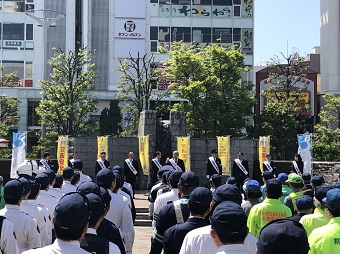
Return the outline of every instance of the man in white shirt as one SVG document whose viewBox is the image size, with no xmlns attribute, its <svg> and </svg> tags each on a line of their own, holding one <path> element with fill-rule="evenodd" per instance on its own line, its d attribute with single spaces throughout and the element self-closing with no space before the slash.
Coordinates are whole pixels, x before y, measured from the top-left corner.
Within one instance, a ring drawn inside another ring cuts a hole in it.
<svg viewBox="0 0 340 254">
<path fill-rule="evenodd" d="M 90 253 L 80 248 L 80 242 L 82 238 L 87 231 L 88 227 L 88 223 L 90 216 L 90 209 L 89 202 L 86 196 L 82 194 L 78 193 L 70 193 L 63 196 L 56 207 L 54 212 L 55 216 L 54 215 L 53 221 L 56 237 L 57 238 L 53 244 L 45 247 L 27 251 L 22 254 L 61 254 L 65 253 L 80 254 L 88 254 Z"/>
<path fill-rule="evenodd" d="M 80 160 L 75 160 L 73 164 L 74 171 L 75 173 L 78 172 L 80 173 L 80 179 L 77 185 L 75 186 L 77 187 L 82 183 L 86 181 L 92 181 L 91 177 L 90 177 L 87 175 L 83 173 L 83 162 Z"/>
<path fill-rule="evenodd" d="M 54 171 L 50 169 L 46 170 L 45 171 L 45 172 L 48 176 L 50 181 L 49 188 L 47 192 L 50 195 L 54 197 L 59 201 L 63 195 L 63 193 L 59 190 L 53 188 L 54 185 L 56 181 L 56 175 Z"/>
<path fill-rule="evenodd" d="M 62 187 L 61 192 L 65 194 L 76 191 L 76 186 L 72 185 L 72 183 L 71 182 L 74 176 L 74 169 L 70 167 L 67 167 L 63 169 L 63 183 Z"/>
<path fill-rule="evenodd" d="M 18 245 L 19 253 L 34 248 L 40 247 L 41 243 L 38 226 L 36 221 L 31 217 L 20 210 L 20 204 L 22 200 L 22 193 L 24 193 L 24 189 L 21 183 L 18 179 L 13 179 L 6 183 L 4 187 L 4 197 L 6 204 L 5 208 L 0 211 L 0 215 L 4 216 L 12 222 Z"/>
<path fill-rule="evenodd" d="M 121 229 L 126 248 L 126 253 L 131 253 L 135 235 L 133 222 L 132 218 L 131 211 L 128 206 L 126 198 L 121 195 L 116 193 L 115 190 L 118 191 L 116 188 L 116 181 L 115 176 L 112 170 L 107 168 L 99 171 L 96 177 L 98 185 L 107 189 L 111 197 L 110 208 L 105 218 L 113 223 Z"/>
<path fill-rule="evenodd" d="M 0 216 L 0 220 L 2 224 L 1 230 L 0 245 L 0 251 L 5 254 L 19 254 L 19 251 L 17 241 L 14 234 L 13 224 L 6 218 L 2 216 Z"/>
</svg>

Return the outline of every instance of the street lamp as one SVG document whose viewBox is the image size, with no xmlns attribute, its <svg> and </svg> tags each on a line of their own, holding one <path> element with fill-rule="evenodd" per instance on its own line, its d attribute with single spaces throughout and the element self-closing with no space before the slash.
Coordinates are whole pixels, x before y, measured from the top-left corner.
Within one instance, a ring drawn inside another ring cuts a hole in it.
<svg viewBox="0 0 340 254">
<path fill-rule="evenodd" d="M 47 72 L 47 54 L 48 50 L 47 45 L 47 31 L 48 27 L 54 27 L 56 26 L 56 22 L 61 19 L 66 17 L 66 14 L 62 12 L 54 10 L 46 9 L 31 9 L 26 11 L 26 15 L 30 17 L 35 20 L 38 24 L 38 26 L 43 28 L 43 45 L 44 49 L 43 58 L 42 64 L 43 62 L 43 80 L 47 80 L 49 75 Z M 42 138 L 46 138 L 46 128 L 45 124 L 41 124 L 41 134 Z M 44 92 L 41 99 L 44 100 L 45 98 Z"/>
</svg>

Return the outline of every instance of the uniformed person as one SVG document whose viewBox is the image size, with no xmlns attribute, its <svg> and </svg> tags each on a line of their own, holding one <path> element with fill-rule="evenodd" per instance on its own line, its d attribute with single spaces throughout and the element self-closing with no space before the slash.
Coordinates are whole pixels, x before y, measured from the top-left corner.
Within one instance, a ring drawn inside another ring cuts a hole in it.
<svg viewBox="0 0 340 254">
<path fill-rule="evenodd" d="M 96 160 L 95 167 L 95 175 L 97 175 L 97 173 L 102 169 L 111 167 L 110 166 L 110 161 L 106 160 L 106 152 L 101 152 L 100 155 L 100 159 Z"/>
<path fill-rule="evenodd" d="M 261 230 L 267 223 L 273 220 L 285 218 L 292 216 L 291 210 L 286 206 L 279 201 L 279 197 L 281 196 L 282 186 L 281 182 L 277 179 L 271 179 L 267 181 L 266 186 L 267 187 L 265 191 L 266 195 L 266 199 L 263 202 L 252 207 L 249 214 L 247 224 L 250 233 L 257 237 L 258 237 Z"/>
<path fill-rule="evenodd" d="M 82 183 L 86 181 L 92 181 L 91 177 L 90 177 L 87 175 L 83 173 L 83 162 L 80 160 L 75 160 L 73 164 L 74 171 L 75 173 L 78 172 L 80 173 L 80 179 L 77 185 L 75 186 L 79 186 Z"/>
<path fill-rule="evenodd" d="M 262 230 L 260 234 L 259 238 L 257 242 L 257 254 L 285 254 L 289 253 L 300 254 L 307 254 L 309 249 L 308 239 L 305 230 L 301 224 L 289 218 L 272 221 L 268 223 Z M 336 253 L 334 252 L 328 252 L 331 253 Z"/>
<path fill-rule="evenodd" d="M 19 251 L 18 246 L 13 227 L 13 225 L 8 219 L 3 216 L 0 216 L 1 229 L 0 246 L 0 251 L 5 254 L 19 254 Z"/>
<path fill-rule="evenodd" d="M 199 176 L 195 173 L 191 171 L 182 173 L 182 171 L 178 171 L 181 172 L 179 181 L 178 186 L 178 196 L 180 196 L 180 199 L 168 200 L 173 202 L 172 203 L 168 203 L 162 206 L 156 219 L 156 227 L 153 234 L 151 246 L 150 254 L 160 254 L 162 250 L 163 246 L 163 236 L 165 231 L 171 227 L 177 224 L 185 222 L 189 218 L 190 211 L 187 205 L 189 201 L 189 195 L 195 188 L 199 186 Z M 156 203 L 158 198 L 163 198 L 161 197 L 168 194 L 166 193 L 160 196 L 156 199 Z"/>
<path fill-rule="evenodd" d="M 259 182 L 255 180 L 249 179 L 251 180 L 246 181 L 243 187 L 244 195 L 244 199 L 242 202 L 241 206 L 243 209 L 246 215 L 247 217 L 252 207 L 260 203 L 259 199 L 262 195 L 261 191 L 260 190 L 261 187 Z"/>
<path fill-rule="evenodd" d="M 214 193 L 216 189 L 220 186 L 221 186 L 222 180 L 222 176 L 218 174 L 214 174 L 210 176 L 209 183 L 210 189 L 212 193 Z"/>
<path fill-rule="evenodd" d="M 42 158 L 39 162 L 39 166 L 44 170 L 51 169 L 53 170 L 54 169 L 54 165 L 52 161 L 50 159 L 51 154 L 49 152 L 45 152 L 43 155 L 43 160 Z"/>
<path fill-rule="evenodd" d="M 135 192 L 137 178 L 139 177 L 139 172 L 140 170 L 138 161 L 134 159 L 134 154 L 133 152 L 129 152 L 128 157 L 124 162 L 124 169 L 126 180 L 126 182 L 130 183 L 132 187 L 133 192 L 133 196 Z M 134 199 L 134 196 L 133 197 Z"/>
<path fill-rule="evenodd" d="M 45 171 L 45 172 L 48 176 L 50 181 L 49 188 L 47 192 L 50 195 L 54 197 L 59 201 L 63 195 L 63 193 L 59 190 L 53 188 L 54 185 L 56 181 L 56 175 L 54 171 L 50 169 L 48 170 Z"/>
<path fill-rule="evenodd" d="M 63 174 L 62 172 L 63 179 L 63 183 L 61 191 L 62 193 L 66 194 L 70 192 L 74 192 L 76 191 L 76 187 L 73 185 L 72 185 L 71 181 L 73 180 L 74 176 L 74 169 L 70 167 L 67 167 L 63 169 Z"/>
<path fill-rule="evenodd" d="M 303 216 L 314 213 L 313 212 L 314 206 L 313 202 L 313 198 L 307 195 L 304 195 L 299 198 L 296 199 L 296 203 L 297 213 L 295 216 L 289 218 L 298 222 L 300 221 Z"/>
<path fill-rule="evenodd" d="M 126 253 L 131 253 L 135 235 L 131 212 L 126 201 L 126 198 L 121 195 L 114 192 L 116 188 L 116 181 L 114 173 L 111 169 L 103 169 L 98 172 L 96 177 L 98 185 L 107 189 L 111 197 L 110 209 L 105 217 L 107 219 L 113 223 L 121 229 L 126 249 Z"/>
<path fill-rule="evenodd" d="M 210 209 L 210 205 L 212 198 L 212 194 L 210 190 L 204 187 L 197 187 L 190 193 L 188 205 L 190 212 L 190 216 L 186 222 L 174 225 L 165 231 L 163 241 L 163 250 L 165 254 L 178 254 L 181 248 L 183 240 L 187 233 L 194 229 L 202 227 L 208 225 L 208 224 L 205 218 L 209 213 Z"/>
<path fill-rule="evenodd" d="M 307 189 L 313 190 L 313 189 L 311 185 L 311 175 L 308 173 L 303 173 L 302 176 L 302 180 L 304 187 L 303 185 L 302 191 L 309 190 Z"/>
<path fill-rule="evenodd" d="M 57 238 L 52 245 L 47 246 L 42 248 L 31 250 L 24 252 L 24 254 L 50 254 L 61 253 L 84 254 L 90 253 L 80 248 L 80 242 L 87 230 L 90 216 L 91 212 L 90 211 L 89 201 L 85 195 L 76 192 L 74 193 L 69 193 L 63 196 L 56 207 L 54 213 L 53 222 L 56 235 Z"/>
<path fill-rule="evenodd" d="M 295 215 L 296 213 L 296 199 L 302 196 L 302 190 L 301 190 L 303 186 L 301 176 L 298 174 L 292 173 L 288 176 L 288 180 L 286 181 L 289 185 L 289 187 L 292 191 L 284 200 L 284 204 L 291 209 L 292 214 Z"/>
<path fill-rule="evenodd" d="M 76 187 L 77 187 L 78 182 L 79 184 L 80 178 L 80 173 L 78 172 L 74 172 L 74 176 L 71 182 L 72 185 Z"/>
<path fill-rule="evenodd" d="M 40 238 L 39 229 L 36 221 L 31 217 L 20 210 L 20 204 L 22 200 L 22 194 L 24 193 L 24 189 L 19 179 L 14 179 L 6 183 L 4 187 L 4 198 L 6 202 L 6 206 L 0 211 L 0 215 L 4 216 L 12 222 L 18 245 L 19 253 L 30 249 L 37 248 L 41 247 L 41 242 Z"/>
<path fill-rule="evenodd" d="M 170 165 L 176 170 L 182 170 L 184 173 L 185 169 L 185 165 L 183 160 L 179 158 L 179 153 L 178 151 L 174 151 L 173 154 L 173 158 L 169 159 L 170 158 L 167 158 L 166 163 L 166 165 Z"/>
<path fill-rule="evenodd" d="M 100 188 L 96 183 L 92 182 L 84 182 L 78 186 L 76 190 L 76 191 L 81 193 L 85 195 L 87 195 L 89 193 L 94 193 L 101 194 L 100 189 Z"/>
<path fill-rule="evenodd" d="M 310 249 L 309 254 L 321 254 L 336 253 L 340 253 L 340 189 L 336 188 L 328 191 L 323 201 L 326 205 L 326 212 L 327 216 L 330 220 L 328 224 L 313 230 L 311 234 L 308 239 L 310 245 Z"/>
<path fill-rule="evenodd" d="M 317 176 L 313 176 L 311 180 L 311 185 L 313 189 L 314 190 L 315 190 L 317 186 L 321 186 L 324 182 L 322 178 L 323 177 Z"/>
<path fill-rule="evenodd" d="M 96 231 L 104 217 L 105 209 L 105 204 L 103 199 L 101 195 L 97 193 L 88 193 L 86 196 L 88 199 L 90 206 L 91 214 L 89 219 L 89 223 L 87 231 L 81 240 L 80 244 L 81 248 L 91 253 L 101 253 L 116 254 L 120 254 L 119 248 L 114 244 L 108 240 L 102 237 L 97 235 Z"/>
<path fill-rule="evenodd" d="M 251 254 L 244 243 L 246 237 L 248 233 L 247 222 L 247 216 L 239 205 L 233 202 L 229 201 L 224 201 L 216 206 L 210 218 L 211 226 L 211 236 L 215 244 L 218 248 L 218 254 L 224 254 L 231 253 L 237 249 L 237 252 L 241 254 Z"/>
<path fill-rule="evenodd" d="M 17 172 L 18 178 L 23 177 L 27 178 L 28 180 L 32 175 L 32 171 L 33 173 L 31 163 L 27 160 L 26 160 L 24 161 L 18 165 L 17 170 Z"/>
<path fill-rule="evenodd" d="M 157 174 L 158 176 L 157 172 L 161 169 L 164 164 L 161 160 L 162 154 L 160 151 L 156 151 L 155 156 L 152 160 L 152 183 L 154 184 L 158 181 Z"/>
<path fill-rule="evenodd" d="M 288 175 L 285 173 L 280 173 L 277 178 L 282 184 L 282 195 L 279 200 L 280 200 L 281 203 L 284 203 L 284 199 L 291 193 L 292 193 L 292 191 L 289 187 L 287 182 L 286 182 L 288 179 Z"/>
<path fill-rule="evenodd" d="M 263 170 L 266 171 L 270 171 L 276 179 L 277 172 L 276 171 L 276 165 L 271 159 L 271 155 L 270 153 L 266 153 L 266 159 L 263 163 Z"/>
<path fill-rule="evenodd" d="M 248 161 L 244 160 L 243 153 L 241 152 L 240 151 L 237 155 L 238 158 L 234 160 L 232 170 L 232 176 L 235 177 L 237 183 L 237 187 L 241 190 L 245 180 L 249 175 L 249 170 Z"/>
<path fill-rule="evenodd" d="M 215 174 L 222 175 L 222 166 L 221 161 L 218 157 L 218 151 L 217 149 L 213 149 L 212 151 L 211 149 L 211 157 L 209 157 L 206 163 L 206 178 L 209 180 L 211 176 Z"/>
<path fill-rule="evenodd" d="M 68 166 L 70 167 L 74 167 L 74 162 L 77 160 L 79 160 L 79 154 L 77 152 L 73 152 L 75 153 L 72 153 L 72 157 L 68 162 Z"/>
</svg>

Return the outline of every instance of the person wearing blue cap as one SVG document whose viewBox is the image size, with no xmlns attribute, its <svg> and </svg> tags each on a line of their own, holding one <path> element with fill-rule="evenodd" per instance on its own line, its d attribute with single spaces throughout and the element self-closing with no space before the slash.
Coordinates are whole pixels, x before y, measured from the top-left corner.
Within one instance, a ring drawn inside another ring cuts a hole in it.
<svg viewBox="0 0 340 254">
<path fill-rule="evenodd" d="M 235 186 L 237 185 L 237 181 L 236 181 L 235 177 L 231 176 L 229 176 L 226 181 L 226 184 L 236 185 Z"/>
<path fill-rule="evenodd" d="M 56 175 L 54 171 L 50 169 L 44 171 L 48 176 L 50 181 L 49 188 L 47 192 L 50 195 L 54 197 L 59 201 L 62 196 L 64 195 L 60 190 L 56 189 L 53 188 L 54 185 L 56 181 Z"/>
<path fill-rule="evenodd" d="M 158 175 L 158 171 L 163 167 L 164 163 L 161 159 L 162 157 L 162 153 L 160 151 L 156 151 L 155 156 L 151 161 L 152 163 L 152 184 L 156 184 L 159 180 Z"/>
<path fill-rule="evenodd" d="M 316 188 L 316 187 L 320 186 L 324 183 L 323 179 L 319 176 L 313 176 L 311 180 L 311 185 L 314 191 Z"/>
<path fill-rule="evenodd" d="M 296 199 L 297 214 L 294 216 L 293 216 L 289 218 L 298 222 L 300 221 L 303 216 L 310 214 L 312 214 L 314 209 L 313 198 L 307 195 L 302 195 L 301 197 Z"/>
<path fill-rule="evenodd" d="M 250 211 L 252 207 L 260 203 L 259 200 L 259 199 L 262 195 L 261 190 L 260 192 L 261 186 L 259 182 L 255 180 L 249 179 L 247 182 L 247 179 L 243 187 L 244 193 L 244 199 L 242 202 L 241 206 L 243 209 L 246 215 L 248 216 Z"/>
<path fill-rule="evenodd" d="M 215 174 L 222 175 L 222 166 L 221 161 L 218 157 L 218 151 L 217 149 L 213 149 L 212 151 L 211 149 L 211 155 L 208 159 L 206 163 L 206 178 L 209 180 L 211 176 Z"/>
<path fill-rule="evenodd" d="M 96 177 L 98 185 L 107 189 L 111 197 L 110 208 L 108 212 L 105 217 L 105 218 L 113 223 L 121 229 L 123 238 L 125 243 L 126 251 L 127 253 L 131 252 L 134 240 L 135 235 L 132 217 L 131 211 L 128 205 L 126 198 L 119 194 L 117 194 L 118 189 L 116 187 L 116 178 L 114 172 L 108 168 L 104 168 L 106 169 L 101 169 L 98 173 Z"/>
<path fill-rule="evenodd" d="M 26 195 L 29 191 L 25 190 L 22 184 L 17 178 L 6 183 L 4 187 L 4 197 L 6 204 L 5 208 L 0 210 L 0 216 L 4 216 L 12 222 L 18 245 L 19 253 L 31 249 L 41 247 L 41 241 L 40 237 L 39 230 L 37 223 L 32 217 L 26 214 L 20 210 L 20 206 L 22 199 L 23 194 L 27 191 Z"/>
<path fill-rule="evenodd" d="M 56 239 L 53 244 L 41 248 L 25 251 L 24 254 L 50 254 L 61 253 L 84 254 L 90 253 L 80 248 L 80 242 L 84 235 L 87 231 L 91 214 L 89 201 L 86 196 L 80 193 L 76 192 L 72 192 L 63 196 L 60 200 L 54 211 L 53 223 L 56 235 Z"/>
<path fill-rule="evenodd" d="M 61 191 L 62 193 L 66 194 L 70 192 L 76 192 L 76 186 L 72 185 L 72 183 L 71 183 L 74 177 L 74 169 L 70 167 L 65 167 L 67 168 L 64 168 L 62 173 L 63 179 L 63 185 Z"/>
<path fill-rule="evenodd" d="M 309 254 L 319 254 L 340 253 L 340 189 L 335 188 L 329 190 L 326 195 L 326 197 L 322 200 L 326 205 L 326 212 L 327 216 L 330 220 L 328 224 L 324 226 L 314 229 L 310 235 L 308 239 L 309 240 L 310 248 Z"/>
<path fill-rule="evenodd" d="M 277 178 L 282 184 L 282 195 L 279 200 L 282 204 L 284 203 L 284 199 L 292 193 L 292 191 L 289 187 L 287 182 L 286 182 L 288 179 L 288 175 L 285 173 L 280 173 Z"/>
<path fill-rule="evenodd" d="M 96 159 L 95 168 L 95 175 L 97 175 L 99 171 L 105 168 L 110 168 L 110 161 L 106 159 L 106 152 L 102 151 L 100 154 L 100 157 L 97 161 Z"/>
<path fill-rule="evenodd" d="M 189 197 L 191 193 L 195 188 L 199 186 L 199 176 L 195 173 L 191 171 L 185 172 L 179 171 L 178 177 L 180 176 L 178 184 L 178 197 L 170 203 L 167 203 L 162 206 L 157 217 L 155 215 L 156 225 L 155 234 L 152 240 L 150 254 L 160 254 L 163 246 L 163 236 L 165 231 L 176 224 L 185 222 L 188 218 L 190 213 L 189 209 L 187 205 L 189 201 Z M 167 194 L 163 194 L 158 198 L 160 198 Z M 158 199 L 157 197 L 156 203 Z"/>
<path fill-rule="evenodd" d="M 220 186 L 221 186 L 222 180 L 222 176 L 218 174 L 214 174 L 210 177 L 209 182 L 209 184 L 211 192 L 214 193 L 216 189 Z"/>
<path fill-rule="evenodd" d="M 80 176 L 80 179 L 76 186 L 77 187 L 82 183 L 88 181 L 92 181 L 91 177 L 83 173 L 83 162 L 81 160 L 77 159 L 78 160 L 75 160 L 73 164 L 73 168 L 75 173 L 79 172 Z"/>
<path fill-rule="evenodd" d="M 189 201 L 187 205 L 190 211 L 190 216 L 186 222 L 174 225 L 165 231 L 163 241 L 163 248 L 164 254 L 178 254 L 181 248 L 184 238 L 188 232 L 197 228 L 209 225 L 205 219 L 209 213 L 210 209 L 210 205 L 212 198 L 212 194 L 210 190 L 204 187 L 196 187 L 190 194 Z"/>
<path fill-rule="evenodd" d="M 98 228 L 101 222 L 104 218 L 105 210 L 105 203 L 101 194 L 95 193 L 88 193 L 86 196 L 88 199 L 90 206 L 91 214 L 89 219 L 89 223 L 87 231 L 81 240 L 80 244 L 81 248 L 91 253 L 98 253 L 119 254 L 120 252 L 118 246 L 106 239 L 100 236 L 98 236 L 96 231 Z"/>
</svg>

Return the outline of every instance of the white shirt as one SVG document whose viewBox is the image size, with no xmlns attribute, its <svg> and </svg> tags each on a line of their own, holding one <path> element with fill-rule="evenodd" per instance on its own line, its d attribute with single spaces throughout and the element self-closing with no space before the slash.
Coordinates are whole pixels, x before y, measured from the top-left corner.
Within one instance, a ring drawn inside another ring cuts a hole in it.
<svg viewBox="0 0 340 254">
<path fill-rule="evenodd" d="M 39 195 L 36 200 L 38 203 L 39 204 L 43 206 L 48 209 L 49 214 L 51 219 L 53 218 L 54 210 L 57 204 L 58 204 L 58 200 L 54 197 L 50 195 L 44 190 L 40 190 Z"/>
<path fill-rule="evenodd" d="M 154 203 L 154 214 L 158 215 L 162 207 L 164 207 L 168 202 L 172 201 L 172 202 L 179 199 L 178 194 L 178 189 L 176 188 L 177 189 L 172 188 L 170 191 L 160 195 L 157 197 Z M 153 222 L 152 221 L 154 227 L 156 226 L 156 222 L 154 219 Z"/>
<path fill-rule="evenodd" d="M 154 208 L 154 202 L 149 202 L 149 217 L 152 217 L 153 216 Z M 156 184 L 151 188 L 150 193 L 151 196 L 152 191 L 156 188 L 160 186 L 162 183 L 163 182 L 160 182 Z"/>
<path fill-rule="evenodd" d="M 217 253 L 218 249 L 213 240 L 210 234 L 211 228 L 210 224 L 207 226 L 203 227 L 190 231 L 185 237 L 179 254 L 198 254 Z M 256 244 L 257 240 L 256 237 L 249 233 L 245 239 L 244 244 L 249 252 L 251 254 L 256 254 Z"/>
<path fill-rule="evenodd" d="M 0 241 L 0 247 L 4 254 L 18 254 L 19 252 L 17 241 L 14 236 L 14 232 L 13 225 L 8 219 L 4 219 L 2 225 Z"/>
<path fill-rule="evenodd" d="M 113 243 L 109 241 L 109 254 L 121 254 L 120 249 L 119 250 L 118 246 Z M 92 228 L 88 228 L 87 233 L 90 234 L 97 235 L 97 234 L 96 230 Z"/>
<path fill-rule="evenodd" d="M 64 180 L 63 183 L 61 190 L 62 193 L 66 194 L 72 192 L 76 192 L 76 186 L 72 185 L 70 181 Z"/>
<path fill-rule="evenodd" d="M 73 171 L 75 172 L 79 172 L 80 174 L 80 179 L 78 183 L 76 185 L 77 188 L 81 183 L 88 181 L 92 181 L 91 177 L 90 177 L 87 175 L 82 173 L 82 171 Z"/>
<path fill-rule="evenodd" d="M 132 197 L 134 196 L 133 190 L 131 184 L 127 182 L 124 182 L 123 187 L 124 187 L 129 190 Z"/>
<path fill-rule="evenodd" d="M 119 189 L 117 193 L 125 197 L 126 199 L 126 203 L 127 201 L 128 206 L 130 209 L 130 211 L 132 207 L 131 200 L 130 196 L 125 192 L 120 189 Z"/>
<path fill-rule="evenodd" d="M 49 239 L 45 238 L 47 237 L 47 224 L 51 225 L 52 224 L 48 221 L 46 221 L 44 216 L 43 212 L 39 210 L 37 206 L 33 206 L 35 205 L 29 203 L 28 200 L 22 200 L 22 202 L 20 204 L 20 210 L 25 213 L 29 215 L 36 220 L 37 223 L 39 228 L 40 233 L 41 245 L 43 247 L 48 245 L 51 244 L 51 240 L 50 242 Z"/>
<path fill-rule="evenodd" d="M 88 254 L 90 253 L 80 248 L 80 242 L 78 241 L 63 241 L 59 239 L 56 239 L 54 243 L 51 245 L 42 248 L 26 251 L 22 253 L 25 254 L 73 254 Z"/>
<path fill-rule="evenodd" d="M 224 245 L 218 248 L 218 252 L 215 254 L 250 254 L 252 253 L 248 251 L 247 248 L 244 244 L 233 244 L 229 245 Z"/>
<path fill-rule="evenodd" d="M 43 230 L 40 229 L 40 234 L 42 243 L 42 247 L 52 244 L 52 224 L 49 212 L 47 208 L 39 204 L 38 203 L 36 200 L 27 200 L 29 204 L 37 207 L 40 213 L 42 213 L 44 217 L 44 221 L 46 221 L 46 227 L 44 235 L 42 233 Z"/>
<path fill-rule="evenodd" d="M 127 253 L 128 252 L 132 252 L 132 248 L 134 240 L 135 235 L 134 228 L 131 211 L 128 206 L 126 198 L 119 194 L 113 193 L 109 188 L 108 191 L 111 197 L 110 208 L 105 218 L 113 223 L 118 227 L 121 229 L 122 234 L 125 244 Z"/>
<path fill-rule="evenodd" d="M 63 196 L 64 195 L 61 191 L 61 189 L 58 190 L 58 189 L 53 188 L 53 186 L 49 186 L 49 190 L 46 192 L 50 195 L 54 197 L 59 201 Z"/>
<path fill-rule="evenodd" d="M 41 247 L 41 243 L 40 236 L 37 223 L 33 218 L 26 214 L 21 211 L 19 205 L 10 205 L 6 204 L 4 208 L 0 210 L 0 215 L 4 216 L 12 222 L 17 241 L 19 250 L 19 253 L 34 248 Z"/>
</svg>

